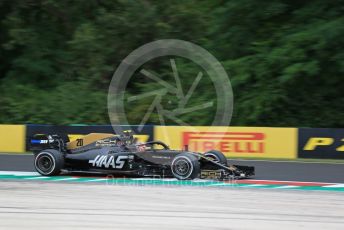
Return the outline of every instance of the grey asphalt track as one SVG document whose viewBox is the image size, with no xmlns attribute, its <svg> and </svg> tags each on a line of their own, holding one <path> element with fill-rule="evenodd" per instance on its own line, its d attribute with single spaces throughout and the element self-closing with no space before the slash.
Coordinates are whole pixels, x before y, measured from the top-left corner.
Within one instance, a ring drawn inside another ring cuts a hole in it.
<svg viewBox="0 0 344 230">
<path fill-rule="evenodd" d="M 39 229 L 60 230 L 78 229 L 82 230 L 107 229 L 145 229 L 149 230 L 164 229 L 168 230 L 177 229 L 193 229 L 197 230 L 208 229 L 220 230 L 229 229 L 243 229 L 247 230 L 256 229 L 268 230 L 273 229 L 344 229 L 344 199 L 343 194 L 339 192 L 274 189 L 203 187 L 151 185 L 110 185 L 103 183 L 90 182 L 81 184 L 64 182 L 55 183 L 32 180 L 28 182 L 22 180 L 18 181 L 10 181 L 2 180 L 0 184 L 0 229 L 6 229 L 13 230 L 18 229 L 35 230 Z M 257 174 L 256 179 L 266 179 L 329 182 L 342 182 L 344 164 L 322 164 L 287 162 L 245 161 L 231 161 L 235 164 L 255 165 Z M 33 164 L 33 155 L 26 155 L 0 154 L 0 171 L 34 171 Z"/>
<path fill-rule="evenodd" d="M 344 198 L 342 193 L 280 190 L 220 188 L 173 187 L 155 186 L 116 186 L 88 184 L 52 183 L 28 182 L 8 182 L 2 181 L 0 188 L 0 229 L 12 230 L 17 229 L 35 230 L 40 229 L 59 230 L 78 229 L 82 230 L 107 229 L 136 229 L 149 230 L 162 229 L 167 230 L 182 229 L 194 230 L 255 229 L 261 230 L 280 229 L 344 229 Z"/>
<path fill-rule="evenodd" d="M 313 163 L 293 162 L 281 161 L 283 162 L 273 161 L 238 160 L 229 161 L 232 164 L 237 164 L 255 166 L 256 172 L 254 179 L 271 180 L 301 181 L 325 182 L 334 183 L 344 183 L 344 164 L 322 163 Z M 33 154 L 0 154 L 0 171 L 35 171 L 33 165 Z"/>
</svg>

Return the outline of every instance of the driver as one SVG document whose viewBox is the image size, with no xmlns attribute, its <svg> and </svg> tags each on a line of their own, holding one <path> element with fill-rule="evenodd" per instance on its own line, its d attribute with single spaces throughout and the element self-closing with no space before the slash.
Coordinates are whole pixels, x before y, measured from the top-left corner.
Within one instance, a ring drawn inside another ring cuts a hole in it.
<svg viewBox="0 0 344 230">
<path fill-rule="evenodd" d="M 138 152 L 144 152 L 146 149 L 146 144 L 141 142 L 139 142 L 136 144 L 136 148 Z"/>
</svg>

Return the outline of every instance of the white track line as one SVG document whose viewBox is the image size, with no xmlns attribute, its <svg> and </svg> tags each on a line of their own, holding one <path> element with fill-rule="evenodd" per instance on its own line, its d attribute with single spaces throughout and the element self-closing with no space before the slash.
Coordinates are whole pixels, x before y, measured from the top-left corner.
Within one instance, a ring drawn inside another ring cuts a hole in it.
<svg viewBox="0 0 344 230">
<path fill-rule="evenodd" d="M 58 179 L 54 179 L 54 181 L 63 181 L 76 180 L 80 178 L 76 178 L 70 177 L 72 178 L 64 178 Z"/>
<path fill-rule="evenodd" d="M 267 186 L 267 184 L 251 184 L 247 185 L 243 185 L 243 187 L 256 187 Z"/>
<path fill-rule="evenodd" d="M 111 180 L 107 178 L 102 178 L 100 179 L 93 179 L 85 181 L 86 182 L 93 182 L 102 181 Z"/>
<path fill-rule="evenodd" d="M 26 179 L 33 180 L 38 179 L 42 179 L 49 178 L 51 177 L 42 176 L 38 176 L 36 177 L 24 178 Z"/>
<path fill-rule="evenodd" d="M 340 188 L 344 187 L 344 183 L 334 183 L 320 182 L 298 181 L 290 181 L 268 180 L 262 180 L 248 179 L 247 181 L 255 182 L 256 184 L 243 185 L 243 186 L 248 187 L 253 187 L 266 186 L 266 184 L 259 184 L 262 182 L 267 181 L 271 182 L 292 183 L 301 183 L 306 184 L 308 183 L 313 184 L 311 183 L 328 184 L 321 187 L 337 188 L 336 187 Z M 14 171 L 0 171 L 0 175 L 4 175 L 25 176 L 32 176 L 32 178 L 25 178 L 31 180 L 49 178 L 47 177 L 41 176 L 36 172 Z M 133 178 L 130 180 L 160 180 L 168 182 L 169 181 L 177 181 L 176 179 L 172 178 L 167 179 L 149 178 Z M 111 180 L 112 178 L 100 178 L 98 179 L 88 180 L 88 182 L 92 182 L 103 181 L 110 179 Z M 194 182 L 199 183 L 205 182 L 209 182 L 209 180 L 195 179 Z M 74 178 L 65 178 L 61 179 L 56 179 L 55 181 L 73 180 L 77 180 Z"/>
<path fill-rule="evenodd" d="M 232 184 L 226 183 L 217 183 L 215 184 L 210 184 L 205 186 L 232 186 Z"/>
<path fill-rule="evenodd" d="M 130 180 L 139 181 L 154 181 L 152 180 L 156 181 L 159 181 L 164 179 L 162 178 L 130 178 Z M 118 178 L 114 178 L 112 179 L 116 179 Z"/>
<path fill-rule="evenodd" d="M 39 173 L 35 172 L 30 172 L 14 171 L 0 171 L 0 175 L 11 175 L 26 176 L 33 176 L 40 175 Z"/>
<path fill-rule="evenodd" d="M 319 182 L 313 182 L 305 181 L 307 182 L 303 181 L 289 181 L 273 180 L 265 180 L 249 179 L 244 179 L 243 181 L 261 182 L 264 181 L 275 182 L 290 183 L 288 182 L 295 183 L 306 183 L 304 184 L 308 183 L 313 184 L 311 183 L 327 184 L 332 184 L 334 185 L 339 183 L 335 183 Z"/>
<path fill-rule="evenodd" d="M 329 185 L 323 186 L 321 187 L 335 188 L 342 188 L 343 187 L 344 189 L 344 184 L 335 184 L 333 185 Z"/>
<path fill-rule="evenodd" d="M 192 181 L 194 182 L 214 182 L 212 180 L 204 179 L 197 179 L 197 178 Z M 177 180 L 176 178 L 175 180 Z"/>
<path fill-rule="evenodd" d="M 282 189 L 295 188 L 296 188 L 301 186 L 287 185 L 285 186 L 274 187 L 273 189 Z"/>
<path fill-rule="evenodd" d="M 174 178 L 164 178 L 166 179 L 161 179 L 161 181 L 165 182 L 169 182 L 180 181 Z"/>
</svg>

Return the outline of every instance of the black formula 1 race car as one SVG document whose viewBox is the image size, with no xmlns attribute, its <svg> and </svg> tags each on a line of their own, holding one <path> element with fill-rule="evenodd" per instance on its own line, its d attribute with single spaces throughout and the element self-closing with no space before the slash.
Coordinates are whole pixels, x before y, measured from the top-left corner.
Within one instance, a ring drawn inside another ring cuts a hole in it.
<svg viewBox="0 0 344 230">
<path fill-rule="evenodd" d="M 209 151 L 203 154 L 185 150 L 170 150 L 168 146 L 164 143 L 159 141 L 155 141 L 143 143 L 135 143 L 133 135 L 129 133 L 118 135 L 103 133 L 91 133 L 79 139 L 70 142 L 63 139 L 57 135 L 38 134 L 30 139 L 30 148 L 34 153 L 35 158 L 34 163 L 35 168 L 41 175 L 48 176 L 58 175 L 62 172 L 72 173 L 79 172 L 110 174 L 120 175 L 132 177 L 143 177 L 176 178 L 180 180 L 186 180 L 198 178 L 205 179 L 215 179 L 220 180 L 246 178 L 254 175 L 254 167 L 234 165 L 228 165 L 226 157 L 220 152 L 215 150 Z"/>
</svg>

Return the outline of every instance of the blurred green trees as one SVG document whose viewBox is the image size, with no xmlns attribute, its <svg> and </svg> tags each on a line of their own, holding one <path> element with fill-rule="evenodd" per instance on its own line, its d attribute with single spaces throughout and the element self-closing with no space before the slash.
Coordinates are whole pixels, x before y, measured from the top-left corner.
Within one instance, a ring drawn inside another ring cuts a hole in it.
<svg viewBox="0 0 344 230">
<path fill-rule="evenodd" d="M 146 43 L 156 40 L 169 38 L 186 40 L 197 44 L 205 48 L 221 62 L 230 76 L 234 94 L 234 111 L 232 125 L 277 126 L 344 127 L 344 92 L 343 88 L 344 62 L 344 1 L 320 1 L 281 0 L 263 1 L 256 0 L 202 1 L 191 0 L 185 1 L 170 1 L 148 0 L 137 1 L 109 0 L 60 0 L 2 0 L 0 4 L 0 123 L 26 123 L 69 124 L 73 123 L 102 124 L 108 123 L 107 104 L 107 90 L 114 71 L 121 61 L 133 50 Z M 133 95 L 150 91 L 157 87 L 155 82 L 135 76 L 129 84 L 128 94 Z M 179 73 L 188 90 L 197 74 L 194 66 L 182 60 L 176 60 Z M 147 98 L 141 102 L 128 106 L 128 116 L 131 123 L 140 123 L 144 112 L 149 106 L 152 99 Z M 211 82 L 196 89 L 190 107 L 215 97 L 215 92 L 211 89 Z M 171 67 L 167 63 L 149 62 L 148 67 L 167 81 L 173 80 Z M 194 125 L 209 125 L 209 114 L 196 111 L 184 115 L 183 120 Z M 158 117 L 153 115 L 148 122 L 159 123 Z M 174 99 L 166 98 L 166 103 L 174 103 Z"/>
</svg>

